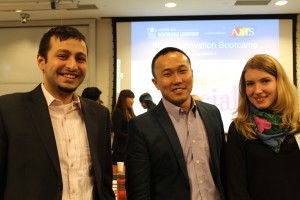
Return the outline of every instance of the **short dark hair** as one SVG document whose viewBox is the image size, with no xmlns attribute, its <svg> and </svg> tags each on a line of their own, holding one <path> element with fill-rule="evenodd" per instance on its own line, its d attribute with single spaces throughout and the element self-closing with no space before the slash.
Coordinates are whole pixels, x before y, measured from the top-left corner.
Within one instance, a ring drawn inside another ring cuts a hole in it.
<svg viewBox="0 0 300 200">
<path fill-rule="evenodd" d="M 153 77 L 156 77 L 154 71 L 154 66 L 155 62 L 159 56 L 164 55 L 171 52 L 179 52 L 186 56 L 188 60 L 190 65 L 191 65 L 191 62 L 189 56 L 183 51 L 182 50 L 175 47 L 167 47 L 161 50 L 156 54 L 152 60 L 151 68 Z"/>
<path fill-rule="evenodd" d="M 141 103 L 145 101 L 146 100 L 151 100 L 152 102 L 152 98 L 150 94 L 146 92 L 147 93 L 142 93 L 144 94 L 140 95 L 139 100 Z"/>
<path fill-rule="evenodd" d="M 99 98 L 102 93 L 102 91 L 96 87 L 88 87 L 84 89 L 81 96 L 85 98 L 87 98 L 95 101 Z"/>
<path fill-rule="evenodd" d="M 86 43 L 85 36 L 75 28 L 68 26 L 61 25 L 63 26 L 61 26 L 57 26 L 52 28 L 47 32 L 44 34 L 40 42 L 39 47 L 38 54 L 45 58 L 45 62 L 47 62 L 47 54 L 50 48 L 50 40 L 53 35 L 61 41 L 68 40 L 66 39 L 72 38 L 77 39 L 81 41 L 82 40 Z"/>
</svg>

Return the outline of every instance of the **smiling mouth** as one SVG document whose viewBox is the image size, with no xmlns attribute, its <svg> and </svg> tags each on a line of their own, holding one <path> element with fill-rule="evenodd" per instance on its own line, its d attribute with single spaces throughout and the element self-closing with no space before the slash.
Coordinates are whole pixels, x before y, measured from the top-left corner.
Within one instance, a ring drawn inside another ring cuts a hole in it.
<svg viewBox="0 0 300 200">
<path fill-rule="evenodd" d="M 176 88 L 178 89 L 173 89 L 173 91 L 178 92 L 184 90 L 181 88 Z"/>
<path fill-rule="evenodd" d="M 267 97 L 258 97 L 260 98 L 256 98 L 254 99 L 260 101 L 265 99 Z"/>
<path fill-rule="evenodd" d="M 78 76 L 67 74 L 63 74 L 64 77 L 71 79 L 74 79 Z"/>
<path fill-rule="evenodd" d="M 264 101 L 267 97 L 261 97 L 257 98 L 253 98 L 257 101 L 260 102 Z"/>
</svg>

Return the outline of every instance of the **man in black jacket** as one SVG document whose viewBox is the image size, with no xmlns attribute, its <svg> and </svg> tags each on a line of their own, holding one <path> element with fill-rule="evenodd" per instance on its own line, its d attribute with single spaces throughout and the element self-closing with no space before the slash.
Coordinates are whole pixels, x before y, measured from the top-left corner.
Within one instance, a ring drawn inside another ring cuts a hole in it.
<svg viewBox="0 0 300 200">
<path fill-rule="evenodd" d="M 114 200 L 114 195 L 112 188 L 112 168 L 110 148 L 110 122 L 109 111 L 103 106 L 93 101 L 76 96 L 75 91 L 85 78 L 87 63 L 87 49 L 85 38 L 77 29 L 66 26 L 59 26 L 49 30 L 42 38 L 37 59 L 38 65 L 43 73 L 43 83 L 38 86 L 31 92 L 10 94 L 0 97 L 0 200 L 59 200 L 64 199 L 97 200 Z"/>
</svg>

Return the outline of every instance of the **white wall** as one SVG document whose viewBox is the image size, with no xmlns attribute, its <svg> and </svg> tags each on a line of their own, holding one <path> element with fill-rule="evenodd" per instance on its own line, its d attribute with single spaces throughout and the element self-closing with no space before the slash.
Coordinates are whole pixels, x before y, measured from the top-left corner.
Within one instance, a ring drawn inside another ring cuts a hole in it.
<svg viewBox="0 0 300 200">
<path fill-rule="evenodd" d="M 114 68 L 113 63 L 114 63 L 113 59 L 113 40 L 112 19 L 98 19 L 97 22 L 97 31 L 96 35 L 97 40 L 96 42 L 97 46 L 96 51 L 96 86 L 102 91 L 101 98 L 103 101 L 105 106 L 111 110 L 112 105 L 113 87 L 113 72 Z"/>
</svg>

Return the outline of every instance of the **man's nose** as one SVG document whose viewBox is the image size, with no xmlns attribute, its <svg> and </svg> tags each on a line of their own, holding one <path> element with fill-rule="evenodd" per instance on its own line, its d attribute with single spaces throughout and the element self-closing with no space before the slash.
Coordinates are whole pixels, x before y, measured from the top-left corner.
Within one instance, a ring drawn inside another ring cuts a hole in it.
<svg viewBox="0 0 300 200">
<path fill-rule="evenodd" d="M 71 71 L 73 71 L 77 69 L 77 63 L 75 59 L 76 58 L 69 58 L 67 62 L 66 67 Z"/>
<path fill-rule="evenodd" d="M 174 73 L 173 79 L 173 83 L 176 84 L 178 84 L 182 82 L 182 78 L 180 74 L 176 73 Z"/>
</svg>

